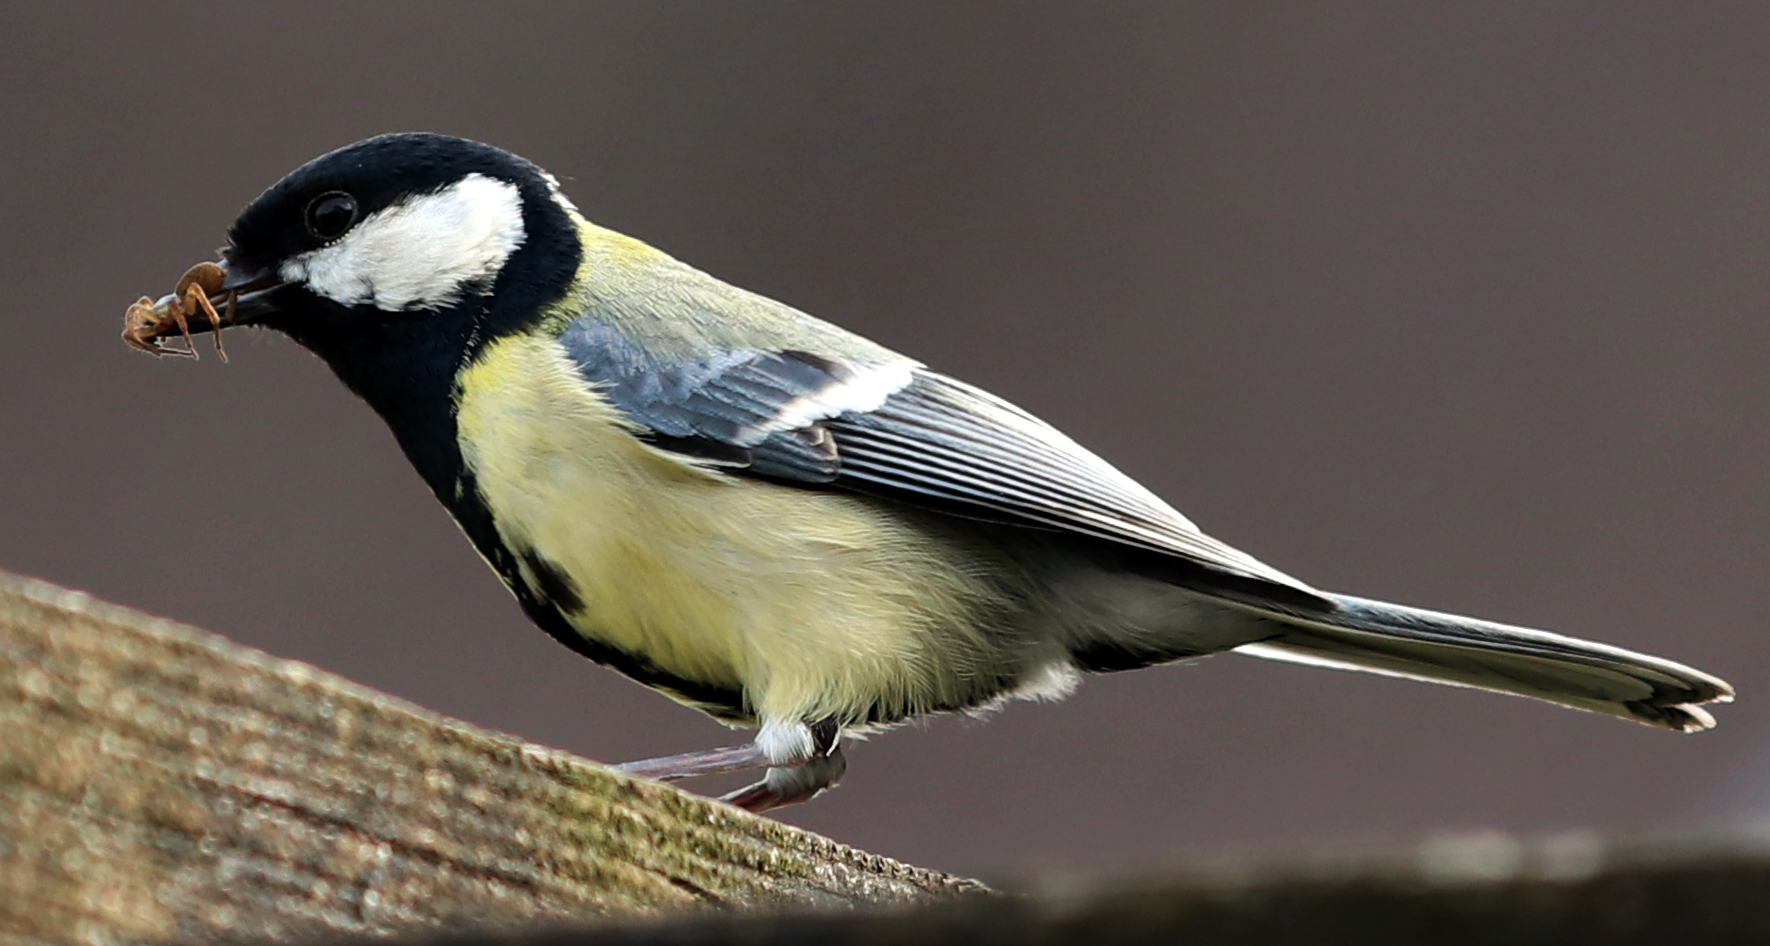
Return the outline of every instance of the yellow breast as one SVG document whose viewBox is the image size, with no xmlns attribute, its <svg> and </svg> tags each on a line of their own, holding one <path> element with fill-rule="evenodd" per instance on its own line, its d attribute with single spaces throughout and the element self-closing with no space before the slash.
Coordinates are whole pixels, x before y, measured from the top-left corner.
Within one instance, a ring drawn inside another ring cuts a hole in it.
<svg viewBox="0 0 1770 946">
<path fill-rule="evenodd" d="M 648 659 L 676 677 L 743 691 L 755 716 L 793 721 L 833 716 L 848 723 L 973 703 L 981 677 L 999 673 L 1001 659 L 976 624 L 1003 611 L 988 556 L 951 541 L 932 516 L 907 515 L 864 498 L 785 487 L 694 466 L 640 443 L 620 414 L 580 378 L 563 350 L 550 338 L 528 336 L 497 340 L 461 378 L 458 422 L 461 451 L 506 544 L 519 553 L 531 549 L 572 581 L 584 604 L 571 621 L 586 636 Z"/>
</svg>

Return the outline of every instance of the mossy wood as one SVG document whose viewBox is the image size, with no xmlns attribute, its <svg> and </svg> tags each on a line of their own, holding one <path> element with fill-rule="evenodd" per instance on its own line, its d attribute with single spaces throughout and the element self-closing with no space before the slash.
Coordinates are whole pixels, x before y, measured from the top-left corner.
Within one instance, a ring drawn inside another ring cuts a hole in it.
<svg viewBox="0 0 1770 946">
<path fill-rule="evenodd" d="M 974 883 L 899 864 L 666 786 L 629 779 L 583 760 L 450 720 L 300 663 L 277 659 L 187 626 L 151 617 L 46 584 L 0 573 L 0 940 L 21 943 L 197 942 L 260 939 L 331 939 L 343 932 L 379 933 L 465 926 L 492 927 L 718 906 L 843 906 L 908 902 L 981 889 Z"/>
<path fill-rule="evenodd" d="M 1254 863 L 1197 863 L 1183 874 L 1094 883 L 1048 883 L 1022 897 L 987 897 L 877 912 L 700 915 L 664 921 L 405 941 L 401 946 L 1014 946 L 1625 946 L 1703 946 L 1770 943 L 1770 855 L 1761 839 L 1660 840 L 1614 845 L 1575 835 L 1527 842 L 1491 832 L 1427 839 L 1412 850 L 1322 852 L 1327 856 L 1264 856 Z"/>
</svg>

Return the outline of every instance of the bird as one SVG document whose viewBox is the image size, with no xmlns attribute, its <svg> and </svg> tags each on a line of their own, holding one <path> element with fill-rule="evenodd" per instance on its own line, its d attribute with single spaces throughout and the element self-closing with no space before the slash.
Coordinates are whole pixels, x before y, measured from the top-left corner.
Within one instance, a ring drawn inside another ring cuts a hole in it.
<svg viewBox="0 0 1770 946">
<path fill-rule="evenodd" d="M 755 812 L 804 801 L 832 786 L 846 773 L 845 740 L 932 714 L 989 710 L 1013 699 L 1059 699 L 1086 674 L 1128 670 L 1224 652 L 1498 691 L 1687 733 L 1715 724 L 1703 705 L 1733 698 L 1724 680 L 1673 661 L 1563 635 L 1320 590 L 1208 535 L 1162 499 L 1051 426 L 1003 399 L 795 308 L 723 282 L 638 240 L 590 222 L 547 171 L 493 145 L 427 132 L 368 138 L 306 162 L 251 201 L 235 220 L 191 318 L 282 333 L 318 357 L 385 421 L 411 465 L 535 624 L 574 651 L 729 725 L 757 730 L 750 743 L 625 764 L 628 774 L 668 780 L 750 768 L 760 780 L 723 798 Z M 180 301 L 168 295 L 156 307 L 179 315 L 135 330 L 132 343 L 153 349 L 185 327 Z"/>
</svg>

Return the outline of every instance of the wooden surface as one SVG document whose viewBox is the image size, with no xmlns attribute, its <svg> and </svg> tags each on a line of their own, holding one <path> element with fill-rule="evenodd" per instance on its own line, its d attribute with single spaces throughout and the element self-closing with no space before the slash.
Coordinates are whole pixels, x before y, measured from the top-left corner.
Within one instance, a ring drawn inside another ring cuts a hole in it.
<svg viewBox="0 0 1770 946">
<path fill-rule="evenodd" d="M 1654 946 L 1770 943 L 1770 851 L 1761 837 L 1610 844 L 1581 832 L 1527 841 L 1487 831 L 1429 837 L 1415 845 L 1382 850 L 1270 854 L 1248 861 L 1199 863 L 1177 873 L 1104 882 L 1074 878 L 1035 884 L 1019 897 L 986 897 L 874 912 L 703 915 L 653 922 L 408 941 L 403 946 L 1046 946 Z"/>
<path fill-rule="evenodd" d="M 892 862 L 659 784 L 634 781 L 592 763 L 449 720 L 297 662 L 276 659 L 187 626 L 153 618 L 47 584 L 0 574 L 0 943 L 212 942 L 268 939 L 322 941 L 350 932 L 374 934 L 644 915 L 708 906 L 827 907 L 905 903 L 982 890 L 974 883 Z"/>
</svg>

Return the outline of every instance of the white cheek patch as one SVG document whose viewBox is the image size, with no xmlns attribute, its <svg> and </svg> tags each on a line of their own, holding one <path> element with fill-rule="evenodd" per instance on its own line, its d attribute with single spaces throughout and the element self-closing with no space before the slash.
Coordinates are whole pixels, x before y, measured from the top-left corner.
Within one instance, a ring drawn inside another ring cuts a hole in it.
<svg viewBox="0 0 1770 946">
<path fill-rule="evenodd" d="M 382 209 L 359 222 L 337 242 L 290 258 L 279 269 L 285 282 L 304 283 L 312 292 L 348 306 L 369 304 L 388 311 L 436 308 L 455 302 L 473 286 L 487 286 L 525 238 L 520 193 L 514 184 L 475 173 L 438 192 L 418 196 Z"/>
</svg>

